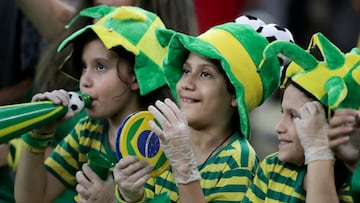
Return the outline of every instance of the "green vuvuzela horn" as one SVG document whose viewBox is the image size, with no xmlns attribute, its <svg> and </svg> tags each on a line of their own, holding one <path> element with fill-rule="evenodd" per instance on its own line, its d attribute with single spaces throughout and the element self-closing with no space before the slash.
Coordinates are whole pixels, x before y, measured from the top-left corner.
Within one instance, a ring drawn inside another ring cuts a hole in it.
<svg viewBox="0 0 360 203">
<path fill-rule="evenodd" d="M 0 144 L 4 143 L 25 133 L 32 130 L 61 117 L 65 115 L 69 111 L 73 111 L 78 114 L 83 108 L 91 105 L 91 100 L 89 96 L 83 93 L 69 92 L 70 100 L 68 106 L 57 105 L 50 101 L 43 101 L 26 103 L 0 106 Z"/>
</svg>

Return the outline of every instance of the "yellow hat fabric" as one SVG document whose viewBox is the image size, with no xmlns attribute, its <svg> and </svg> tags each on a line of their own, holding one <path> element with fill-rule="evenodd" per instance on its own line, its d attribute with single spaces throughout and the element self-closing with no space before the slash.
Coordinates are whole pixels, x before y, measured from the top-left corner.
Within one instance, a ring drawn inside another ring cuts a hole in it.
<svg viewBox="0 0 360 203">
<path fill-rule="evenodd" d="M 166 84 L 162 71 L 162 61 L 167 52 L 167 47 L 162 46 L 156 38 L 156 29 L 165 29 L 165 26 L 159 17 L 153 13 L 137 7 L 128 6 L 116 7 L 109 7 L 104 5 L 100 5 L 83 10 L 80 15 L 93 17 L 94 18 L 99 18 L 101 19 L 94 24 L 86 26 L 73 34 L 63 41 L 58 48 L 59 53 L 65 47 L 82 34 L 86 33 L 85 31 L 90 30 L 94 32 L 108 49 L 118 46 L 121 46 L 135 55 L 135 66 L 134 68 L 140 88 L 141 95 L 145 95 L 161 86 Z M 79 74 L 73 74 L 77 71 L 63 69 L 62 71 L 77 79 L 81 78 Z M 77 67 L 71 67 L 75 69 Z"/>
<path fill-rule="evenodd" d="M 167 55 L 164 60 L 164 72 L 169 85 L 176 98 L 176 84 L 182 75 L 182 67 L 190 51 L 211 59 L 215 59 L 219 60 L 230 81 L 235 88 L 240 119 L 240 131 L 246 138 L 250 138 L 250 125 L 248 112 L 258 106 L 278 88 L 280 81 L 280 66 L 276 56 L 263 61 L 261 68 L 260 65 L 262 58 L 262 52 L 269 42 L 248 25 L 232 22 L 219 25 L 214 27 L 197 37 L 190 36 L 180 33 L 176 33 L 171 35 L 168 46 L 169 50 Z M 169 32 L 161 32 L 158 33 L 165 35 Z"/>
<path fill-rule="evenodd" d="M 280 52 L 284 54 L 292 60 L 292 61 L 286 71 L 285 79 L 282 84 L 285 84 L 289 78 L 297 85 L 299 86 L 319 100 L 325 106 L 329 107 L 329 117 L 331 111 L 340 108 L 349 108 L 360 109 L 360 94 L 356 93 L 360 91 L 360 52 L 358 48 L 354 48 L 349 52 L 345 54 L 341 52 L 339 48 L 332 43 L 321 33 L 317 33 L 313 35 L 308 48 L 306 51 L 296 45 L 284 42 L 283 43 L 277 42 L 271 44 L 263 54 L 270 56 L 273 54 Z M 315 49 L 319 51 L 323 59 L 318 60 L 309 52 Z"/>
</svg>

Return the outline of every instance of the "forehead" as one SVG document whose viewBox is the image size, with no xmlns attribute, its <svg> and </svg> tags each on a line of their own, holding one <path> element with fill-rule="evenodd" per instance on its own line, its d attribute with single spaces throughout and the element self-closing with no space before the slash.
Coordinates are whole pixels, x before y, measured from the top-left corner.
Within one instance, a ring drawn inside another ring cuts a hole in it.
<svg viewBox="0 0 360 203">
<path fill-rule="evenodd" d="M 216 70 L 221 72 L 221 69 L 222 71 L 221 65 L 219 61 L 214 59 L 210 59 L 206 57 L 200 55 L 192 52 L 190 52 L 185 62 L 185 63 L 197 65 L 203 65 L 214 68 Z"/>
<path fill-rule="evenodd" d="M 117 58 L 117 57 L 116 53 L 111 50 L 107 49 L 100 39 L 93 39 L 85 44 L 82 55 L 85 56 L 90 56 L 96 58 Z"/>
<path fill-rule="evenodd" d="M 293 85 L 288 85 L 290 86 L 287 86 L 284 92 L 282 103 L 282 108 L 287 109 L 287 108 L 291 109 L 295 109 L 298 110 L 307 102 L 312 100 L 307 96 L 300 90 Z"/>
</svg>

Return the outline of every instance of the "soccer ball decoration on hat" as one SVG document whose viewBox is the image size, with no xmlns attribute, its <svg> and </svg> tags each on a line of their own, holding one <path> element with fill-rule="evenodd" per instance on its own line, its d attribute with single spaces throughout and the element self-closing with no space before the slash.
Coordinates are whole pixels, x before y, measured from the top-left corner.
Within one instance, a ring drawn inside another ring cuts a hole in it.
<svg viewBox="0 0 360 203">
<path fill-rule="evenodd" d="M 256 17 L 248 15 L 243 15 L 236 18 L 235 22 L 241 24 L 247 24 L 251 26 L 254 30 L 267 39 L 269 43 L 273 42 L 274 41 L 285 41 L 293 43 L 295 43 L 293 37 L 292 33 L 286 28 L 279 25 L 273 23 L 267 24 L 265 22 L 260 19 Z M 290 63 L 289 59 L 280 53 L 277 55 L 280 63 L 281 68 L 281 72 L 284 67 Z"/>
<path fill-rule="evenodd" d="M 256 31 L 261 35 L 265 37 L 269 42 L 270 43 L 274 41 L 285 41 L 293 43 L 295 43 L 293 37 L 292 33 L 286 28 L 283 27 L 276 24 L 270 23 L 272 24 L 267 24 L 263 26 L 260 26 Z M 289 64 L 290 62 L 290 60 L 285 56 L 281 54 L 278 54 L 278 58 L 282 67 Z"/>
<path fill-rule="evenodd" d="M 249 15 L 242 15 L 235 19 L 235 22 L 241 24 L 247 24 L 251 26 L 254 30 L 256 30 L 260 27 L 266 24 L 260 19 L 256 17 Z"/>
</svg>

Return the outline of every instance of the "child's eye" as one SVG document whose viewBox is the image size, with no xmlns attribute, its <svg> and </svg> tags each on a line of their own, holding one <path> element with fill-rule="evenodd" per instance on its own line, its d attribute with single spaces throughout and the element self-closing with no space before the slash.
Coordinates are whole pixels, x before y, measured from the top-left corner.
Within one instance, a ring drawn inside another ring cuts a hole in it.
<svg viewBox="0 0 360 203">
<path fill-rule="evenodd" d="M 289 114 L 291 119 L 293 120 L 293 119 L 301 117 L 296 113 L 294 112 L 290 112 Z"/>
<path fill-rule="evenodd" d="M 185 68 L 183 68 L 183 74 L 187 74 L 191 71 L 189 69 Z"/>
<path fill-rule="evenodd" d="M 98 70 L 103 70 L 107 67 L 106 66 L 102 64 L 98 64 L 97 67 Z"/>
<path fill-rule="evenodd" d="M 209 77 L 212 75 L 210 73 L 206 72 L 201 72 L 200 76 L 203 77 Z"/>
<path fill-rule="evenodd" d="M 84 73 L 86 71 L 87 67 L 85 63 L 82 63 L 81 65 L 82 73 Z"/>
</svg>

